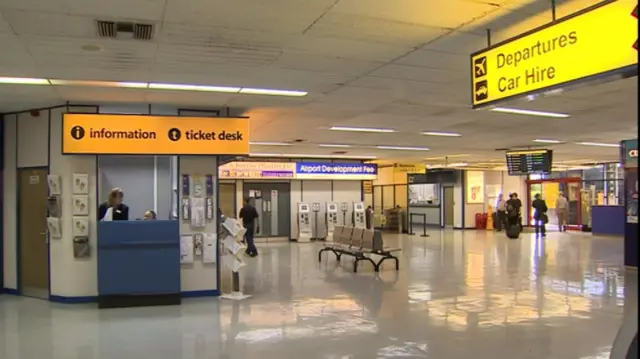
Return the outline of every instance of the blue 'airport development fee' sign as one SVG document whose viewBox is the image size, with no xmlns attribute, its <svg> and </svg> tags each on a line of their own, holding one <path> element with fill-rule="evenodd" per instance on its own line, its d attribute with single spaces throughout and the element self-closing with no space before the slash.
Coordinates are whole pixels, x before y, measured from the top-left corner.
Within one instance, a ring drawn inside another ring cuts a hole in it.
<svg viewBox="0 0 640 359">
<path fill-rule="evenodd" d="M 296 165 L 296 177 L 316 177 L 318 178 L 331 176 L 332 177 L 356 177 L 364 179 L 375 179 L 377 176 L 377 165 L 373 164 L 349 163 L 325 163 L 303 162 L 298 162 Z"/>
</svg>

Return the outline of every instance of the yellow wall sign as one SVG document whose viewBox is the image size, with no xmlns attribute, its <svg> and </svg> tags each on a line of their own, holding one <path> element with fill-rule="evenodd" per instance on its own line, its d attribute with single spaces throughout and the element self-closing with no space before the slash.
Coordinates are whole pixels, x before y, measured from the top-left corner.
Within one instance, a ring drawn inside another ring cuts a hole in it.
<svg viewBox="0 0 640 359">
<path fill-rule="evenodd" d="M 117 154 L 140 155 L 244 155 L 249 153 L 249 120 L 245 118 L 221 118 L 175 117 L 131 115 L 63 114 L 62 154 Z"/>
<path fill-rule="evenodd" d="M 501 43 L 471 55 L 472 85 L 472 102 L 474 107 L 490 104 L 496 101 L 531 93 L 593 76 L 636 66 L 638 62 L 637 41 L 638 34 L 637 1 L 620 0 L 607 1 Z"/>
</svg>

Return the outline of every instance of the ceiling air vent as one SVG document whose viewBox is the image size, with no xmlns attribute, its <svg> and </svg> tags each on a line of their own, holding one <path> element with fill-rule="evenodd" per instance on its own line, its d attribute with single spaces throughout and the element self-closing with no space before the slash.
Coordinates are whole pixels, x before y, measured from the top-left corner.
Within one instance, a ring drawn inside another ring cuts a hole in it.
<svg viewBox="0 0 640 359">
<path fill-rule="evenodd" d="M 98 37 L 107 38 L 129 39 L 144 40 L 151 40 L 153 36 L 154 25 L 150 24 L 146 24 L 121 21 L 107 21 L 99 20 L 96 22 L 97 26 Z"/>
<path fill-rule="evenodd" d="M 145 40 L 151 40 L 153 36 L 153 25 L 147 24 L 134 24 L 133 31 L 133 33 L 134 39 Z"/>
<path fill-rule="evenodd" d="M 116 23 L 111 21 L 104 21 L 98 20 L 97 23 L 98 36 L 100 37 L 111 38 L 115 38 L 117 35 L 117 30 Z"/>
<path fill-rule="evenodd" d="M 334 155 L 345 155 L 349 152 L 345 151 L 335 151 L 330 154 Z"/>
</svg>

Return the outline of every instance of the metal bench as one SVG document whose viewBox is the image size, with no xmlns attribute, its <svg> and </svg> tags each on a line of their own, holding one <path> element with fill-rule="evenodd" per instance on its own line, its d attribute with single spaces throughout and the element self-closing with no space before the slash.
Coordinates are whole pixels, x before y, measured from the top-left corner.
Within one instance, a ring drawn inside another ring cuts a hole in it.
<svg viewBox="0 0 640 359">
<path fill-rule="evenodd" d="M 321 261 L 323 252 L 333 252 L 339 262 L 343 254 L 355 257 L 353 267 L 354 272 L 358 272 L 357 271 L 359 261 L 369 261 L 374 267 L 374 271 L 379 272 L 381 266 L 384 261 L 392 258 L 395 262 L 396 270 L 399 270 L 399 259 L 391 253 L 402 250 L 399 248 L 389 248 L 384 246 L 381 231 L 366 230 L 361 228 L 343 227 L 337 227 L 334 233 L 334 242 L 325 244 L 318 254 L 318 260 Z M 383 257 L 377 263 L 367 255 L 375 255 Z"/>
</svg>

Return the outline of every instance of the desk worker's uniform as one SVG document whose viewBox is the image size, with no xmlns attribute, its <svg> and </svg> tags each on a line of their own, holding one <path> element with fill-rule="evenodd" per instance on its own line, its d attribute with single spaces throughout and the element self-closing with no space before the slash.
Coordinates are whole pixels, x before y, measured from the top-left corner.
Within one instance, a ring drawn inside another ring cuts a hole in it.
<svg viewBox="0 0 640 359">
<path fill-rule="evenodd" d="M 129 207 L 124 204 L 120 204 L 112 208 L 112 216 L 111 220 L 115 221 L 117 220 L 121 220 L 125 221 L 129 220 Z M 99 206 L 98 211 L 98 220 L 103 220 L 107 213 L 110 207 L 108 203 L 104 202 Z"/>
</svg>

